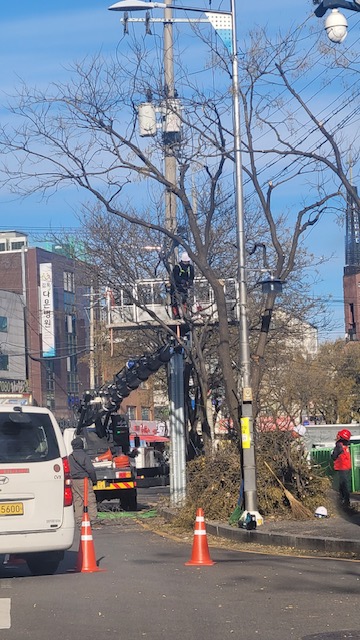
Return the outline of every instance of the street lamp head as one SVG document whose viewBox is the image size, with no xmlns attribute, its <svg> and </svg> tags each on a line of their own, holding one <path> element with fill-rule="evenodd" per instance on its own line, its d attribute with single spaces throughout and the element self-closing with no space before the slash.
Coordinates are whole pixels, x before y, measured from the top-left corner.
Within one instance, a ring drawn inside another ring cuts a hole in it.
<svg viewBox="0 0 360 640">
<path fill-rule="evenodd" d="M 119 11 L 134 11 L 141 10 L 141 11 L 158 8 L 166 8 L 166 4 L 162 2 L 155 2 L 149 1 L 149 2 L 142 0 L 121 0 L 107 8 L 110 10 Z"/>
<path fill-rule="evenodd" d="M 271 277 L 261 281 L 262 291 L 265 294 L 273 293 L 277 294 L 281 294 L 283 289 L 283 281 L 278 278 Z"/>
<path fill-rule="evenodd" d="M 347 35 L 347 30 L 348 24 L 345 16 L 336 9 L 332 9 L 331 13 L 328 16 L 325 21 L 325 29 L 327 33 L 328 38 L 333 42 L 341 44 L 345 39 Z"/>
</svg>

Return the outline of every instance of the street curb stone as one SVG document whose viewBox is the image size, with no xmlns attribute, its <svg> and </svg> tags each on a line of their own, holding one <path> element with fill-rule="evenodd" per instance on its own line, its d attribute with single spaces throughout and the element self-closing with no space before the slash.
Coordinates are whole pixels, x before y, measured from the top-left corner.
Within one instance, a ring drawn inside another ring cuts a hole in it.
<svg viewBox="0 0 360 640">
<path fill-rule="evenodd" d="M 251 531 L 212 521 L 206 521 L 206 529 L 209 534 L 217 537 L 239 542 L 252 543 L 267 546 L 294 548 L 299 550 L 316 551 L 327 553 L 342 553 L 353 554 L 360 559 L 360 540 L 342 538 L 325 536 L 324 537 L 300 535 L 293 533 L 278 533 L 262 531 L 261 528 Z M 162 508 L 157 510 L 162 517 L 169 522 L 175 519 L 176 515 L 172 509 L 166 508 Z"/>
<path fill-rule="evenodd" d="M 360 541 L 342 539 L 326 537 L 304 536 L 293 534 L 280 534 L 264 532 L 260 530 L 249 531 L 210 521 L 206 523 L 207 532 L 212 535 L 236 541 L 248 542 L 270 546 L 274 546 L 287 547 L 304 550 L 313 550 L 327 552 L 342 552 L 355 554 L 360 556 Z"/>
</svg>

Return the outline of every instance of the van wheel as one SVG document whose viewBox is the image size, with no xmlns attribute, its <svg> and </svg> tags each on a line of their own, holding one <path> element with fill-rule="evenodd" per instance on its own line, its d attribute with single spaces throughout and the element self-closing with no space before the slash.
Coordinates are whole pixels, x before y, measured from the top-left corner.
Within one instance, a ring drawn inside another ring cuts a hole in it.
<svg viewBox="0 0 360 640">
<path fill-rule="evenodd" d="M 136 511 L 137 509 L 137 490 L 135 489 L 127 489 L 129 490 L 124 490 L 120 498 L 120 507 L 125 511 Z"/>
<path fill-rule="evenodd" d="M 27 564 L 30 571 L 33 575 L 53 575 L 56 571 L 60 563 L 64 556 L 64 552 L 52 552 L 48 553 L 36 553 L 27 555 L 26 558 Z"/>
</svg>

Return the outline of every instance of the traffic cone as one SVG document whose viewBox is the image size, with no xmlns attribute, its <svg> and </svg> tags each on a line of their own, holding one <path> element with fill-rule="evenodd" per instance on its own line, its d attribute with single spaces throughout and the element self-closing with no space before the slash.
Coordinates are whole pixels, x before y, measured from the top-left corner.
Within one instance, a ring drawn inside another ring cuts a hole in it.
<svg viewBox="0 0 360 640">
<path fill-rule="evenodd" d="M 104 569 L 100 569 L 97 565 L 94 545 L 90 521 L 88 513 L 88 478 L 84 478 L 84 497 L 83 518 L 81 528 L 80 543 L 75 571 L 88 573 L 105 571 Z"/>
<path fill-rule="evenodd" d="M 210 566 L 215 564 L 210 557 L 207 539 L 206 529 L 203 509 L 199 508 L 196 513 L 196 518 L 192 551 L 191 560 L 185 563 L 186 566 Z"/>
</svg>

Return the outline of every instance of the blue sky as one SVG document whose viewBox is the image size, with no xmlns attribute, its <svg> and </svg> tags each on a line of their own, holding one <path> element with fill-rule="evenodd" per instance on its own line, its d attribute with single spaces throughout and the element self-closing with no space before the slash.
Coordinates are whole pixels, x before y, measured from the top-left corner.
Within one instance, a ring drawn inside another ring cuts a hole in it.
<svg viewBox="0 0 360 640">
<path fill-rule="evenodd" d="M 55 80 L 65 80 L 67 76 L 66 68 L 73 62 L 100 51 L 114 53 L 123 37 L 120 14 L 106 10 L 111 3 L 104 0 L 64 0 L 60 2 L 18 0 L 13 4 L 5 1 L 2 6 L 0 49 L 0 104 L 6 103 L 6 94 L 11 94 L 20 77 L 28 84 L 45 86 Z M 52 228 L 77 226 L 76 213 L 84 196 L 74 190 L 68 190 L 46 202 L 42 202 L 32 197 L 22 201 L 15 200 L 4 194 L 0 194 L 0 229 L 14 228 L 30 232 Z M 239 0 L 237 9 L 238 19 L 238 35 L 241 40 L 243 26 L 246 32 L 255 25 L 269 25 L 275 29 L 285 30 L 303 22 L 313 13 L 312 0 L 258 0 L 256 4 Z M 325 234 L 313 234 L 310 240 L 312 250 L 319 255 L 336 253 L 334 257 L 322 271 L 324 282 L 317 292 L 322 295 L 332 294 L 337 303 L 332 303 L 331 308 L 340 327 L 328 336 L 332 338 L 343 335 L 342 318 L 342 273 L 344 262 L 344 230 L 335 225 L 328 224 Z M 183 5 L 209 6 L 202 0 L 184 1 Z M 313 17 L 314 28 L 322 29 L 322 21 Z M 228 9 L 228 3 L 223 1 L 219 8 Z M 0 109 L 1 119 L 7 118 L 4 110 Z"/>
</svg>

